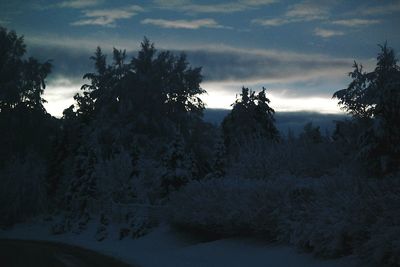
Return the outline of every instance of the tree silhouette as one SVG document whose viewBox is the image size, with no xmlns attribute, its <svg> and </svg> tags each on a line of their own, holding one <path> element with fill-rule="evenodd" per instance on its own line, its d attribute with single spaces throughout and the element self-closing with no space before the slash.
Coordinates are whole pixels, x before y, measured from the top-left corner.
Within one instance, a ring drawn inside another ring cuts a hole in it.
<svg viewBox="0 0 400 267">
<path fill-rule="evenodd" d="M 318 126 L 314 126 L 312 122 L 309 122 L 305 124 L 303 128 L 303 132 L 300 133 L 299 138 L 301 140 L 304 142 L 309 143 L 321 143 L 323 139 L 323 138 L 320 132 L 320 127 Z"/>
<path fill-rule="evenodd" d="M 26 48 L 22 35 L 20 38 L 14 31 L 10 31 L 0 26 L 0 111 L 7 109 L 12 109 L 20 105 L 33 109 L 39 109 L 45 111 L 42 104 L 46 101 L 41 96 L 45 87 L 45 80 L 51 69 L 51 65 L 49 61 L 42 63 L 33 58 L 24 59 Z"/>
<path fill-rule="evenodd" d="M 88 79 L 89 83 L 82 86 L 83 93 L 75 96 L 77 103 L 77 115 L 83 118 L 90 118 L 101 113 L 103 117 L 118 114 L 119 119 L 126 118 L 133 120 L 141 118 L 141 121 L 147 121 L 147 127 L 153 128 L 163 126 L 168 119 L 178 128 L 185 129 L 191 120 L 201 118 L 205 103 L 198 97 L 206 91 L 199 86 L 202 79 L 201 68 L 191 68 L 188 63 L 184 54 L 176 56 L 168 51 L 159 52 L 154 48 L 154 44 L 145 38 L 137 55 L 127 64 L 126 59 L 126 52 L 121 50 L 113 49 L 113 64 L 107 65 L 106 58 L 99 46 L 92 58 L 95 66 L 95 72 L 85 74 L 83 79 Z"/>
<path fill-rule="evenodd" d="M 226 146 L 229 150 L 229 146 L 233 145 L 253 136 L 257 136 L 269 139 L 275 141 L 279 140 L 279 133 L 274 124 L 275 120 L 273 116 L 275 112 L 269 105 L 270 101 L 266 96 L 265 89 L 264 87 L 257 95 L 256 92 L 243 87 L 240 96 L 232 105 L 233 106 L 232 110 L 223 121 L 222 125 Z"/>
<path fill-rule="evenodd" d="M 193 163 L 189 153 L 185 150 L 183 141 L 181 137 L 177 135 L 177 138 L 167 148 L 166 154 L 163 162 L 166 170 L 161 179 L 162 191 L 162 195 L 166 196 L 173 191 L 177 190 L 181 187 L 188 183 L 192 178 L 193 173 L 194 169 Z"/>
<path fill-rule="evenodd" d="M 360 153 L 361 157 L 368 162 L 368 166 L 377 174 L 386 174 L 398 170 L 400 165 L 400 68 L 397 64 L 397 60 L 394 50 L 385 44 L 380 46 L 381 50 L 377 57 L 377 63 L 374 71 L 368 73 L 363 71 L 362 66 L 354 63 L 354 71 L 349 74 L 353 81 L 349 84 L 348 88 L 340 90 L 334 93 L 333 97 L 339 99 L 339 104 L 361 124 L 365 125 L 363 130 L 358 138 Z"/>
<path fill-rule="evenodd" d="M 202 101 L 198 96 L 206 92 L 200 86 L 200 82 L 202 81 L 201 68 L 191 68 L 188 63 L 184 54 L 177 56 L 168 51 L 158 53 L 153 44 L 149 40 L 145 38 L 141 45 L 141 49 L 136 57 L 134 57 L 131 63 L 130 83 L 133 90 L 125 91 L 131 95 L 130 99 L 137 99 L 134 104 L 137 108 L 136 112 L 142 112 L 159 121 L 171 120 L 176 127 L 180 128 L 181 131 L 190 126 L 189 123 L 192 119 L 201 118 L 204 109 L 204 105 Z"/>
<path fill-rule="evenodd" d="M 372 112 L 373 106 L 369 99 L 369 96 L 366 90 L 368 86 L 368 75 L 363 70 L 363 66 L 354 61 L 353 66 L 354 70 L 348 74 L 353 80 L 346 89 L 340 90 L 334 93 L 333 97 L 339 99 L 339 103 L 345 111 L 356 117 L 364 118 L 368 118 L 372 116 Z"/>
<path fill-rule="evenodd" d="M 47 165 L 52 157 L 52 144 L 59 131 L 57 120 L 47 113 L 43 106 L 45 101 L 42 97 L 45 87 L 45 81 L 52 68 L 49 61 L 42 63 L 31 57 L 26 57 L 26 47 L 22 36 L 18 36 L 15 31 L 10 31 L 0 26 L 0 174 L 0 178 L 7 177 L 5 173 L 10 172 L 9 178 L 15 188 L 8 187 L 6 178 L 1 179 L 1 187 L 6 187 L 10 192 L 5 196 L 12 205 L 7 204 L 2 199 L 0 224 L 7 218 L 13 223 L 42 211 L 44 204 L 46 182 L 45 177 L 47 173 Z M 26 191 L 17 191 L 17 188 L 25 188 Z M 11 206 L 15 207 L 15 211 L 13 215 Z"/>
<path fill-rule="evenodd" d="M 69 202 L 78 207 L 81 213 L 77 216 L 83 216 L 87 211 L 87 203 L 102 195 L 100 188 L 102 173 L 100 166 L 104 165 L 104 173 L 109 173 L 116 170 L 110 170 L 113 160 L 118 158 L 122 151 L 131 158 L 131 165 L 136 166 L 139 158 L 149 158 L 165 166 L 167 173 L 160 177 L 165 194 L 182 186 L 196 173 L 198 162 L 203 161 L 203 175 L 207 170 L 207 158 L 198 152 L 195 157 L 193 151 L 203 152 L 202 146 L 205 138 L 200 132 L 204 130 L 202 119 L 204 104 L 198 96 L 206 91 L 200 88 L 201 77 L 201 68 L 191 68 L 184 55 L 177 56 L 168 51 L 158 52 L 146 37 L 141 44 L 138 53 L 129 60 L 125 50 L 113 49 L 112 59 L 109 63 L 106 56 L 98 46 L 92 58 L 95 70 L 82 76 L 87 82 L 81 87 L 82 92 L 75 96 L 76 104 L 65 110 L 62 122 L 64 130 L 59 142 L 59 150 L 61 154 L 57 157 L 70 166 L 54 166 L 54 172 L 68 168 L 71 172 L 65 171 L 64 177 L 59 179 L 55 176 L 55 181 L 64 180 L 68 186 L 63 208 L 74 212 Z M 149 170 L 137 169 L 128 176 L 133 180 Z M 179 136 L 179 144 L 172 147 L 167 153 L 163 148 L 174 141 Z M 118 188 L 122 192 L 133 193 L 133 188 Z"/>
<path fill-rule="evenodd" d="M 16 155 L 23 155 L 32 150 L 39 154 L 47 154 L 49 151 L 50 143 L 49 139 L 54 133 L 55 122 L 46 112 L 43 106 L 45 100 L 41 97 L 45 88 L 45 80 L 51 69 L 51 65 L 49 61 L 42 63 L 32 57 L 25 59 L 26 47 L 22 36 L 18 36 L 15 31 L 8 31 L 6 28 L 0 27 L 0 148 L 0 167 L 7 160 Z"/>
</svg>

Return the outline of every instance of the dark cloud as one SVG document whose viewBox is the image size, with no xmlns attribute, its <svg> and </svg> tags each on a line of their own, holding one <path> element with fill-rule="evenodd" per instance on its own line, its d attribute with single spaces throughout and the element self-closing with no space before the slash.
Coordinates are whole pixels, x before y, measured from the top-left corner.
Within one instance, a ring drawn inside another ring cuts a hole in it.
<svg viewBox="0 0 400 267">
<path fill-rule="evenodd" d="M 199 51 L 186 51 L 189 61 L 194 65 L 203 66 L 205 79 L 208 81 L 219 81 L 224 80 L 239 81 L 263 80 L 272 82 L 279 81 L 283 81 L 287 83 L 295 81 L 313 78 L 324 75 L 333 75 L 347 71 L 351 63 L 348 59 L 317 58 L 314 56 L 307 57 L 307 55 L 287 55 L 283 52 L 277 53 L 249 53 L 242 51 Z"/>
<path fill-rule="evenodd" d="M 346 59 L 335 59 L 324 56 L 299 54 L 287 52 L 269 51 L 255 51 L 249 52 L 237 49 L 212 49 L 206 48 L 202 50 L 196 50 L 190 49 L 185 52 L 191 65 L 195 67 L 201 66 L 203 68 L 204 82 L 215 82 L 245 85 L 264 84 L 272 85 L 276 88 L 288 89 L 293 91 L 292 95 L 309 95 L 324 91 L 324 87 L 332 85 L 329 81 L 335 81 L 346 78 L 345 74 L 351 67 L 351 61 Z M 84 74 L 93 70 L 93 62 L 89 59 L 93 54 L 95 46 L 92 51 L 88 49 L 79 49 L 75 47 L 47 46 L 34 45 L 29 46 L 29 54 L 43 61 L 51 59 L 54 66 L 50 79 L 55 79 L 60 76 L 84 83 L 81 79 Z M 108 59 L 111 60 L 111 49 L 104 49 L 104 53 L 109 54 Z M 127 56 L 132 57 L 136 52 L 129 51 Z M 172 50 L 175 54 L 181 52 Z M 292 89 L 298 85 L 299 89 Z M 333 91 L 329 87 L 329 94 Z"/>
<path fill-rule="evenodd" d="M 73 80 L 81 80 L 84 74 L 93 70 L 93 63 L 90 59 L 93 53 L 88 50 L 81 50 L 62 47 L 52 46 L 44 46 L 30 45 L 28 49 L 28 55 L 37 58 L 42 61 L 51 60 L 53 66 L 52 73 L 49 77 L 50 79 L 54 79 L 61 76 Z"/>
</svg>

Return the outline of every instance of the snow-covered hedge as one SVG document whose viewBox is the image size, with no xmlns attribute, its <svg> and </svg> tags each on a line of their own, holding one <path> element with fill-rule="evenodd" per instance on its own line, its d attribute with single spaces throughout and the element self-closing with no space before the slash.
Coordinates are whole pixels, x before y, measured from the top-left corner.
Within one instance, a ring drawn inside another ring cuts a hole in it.
<svg viewBox="0 0 400 267">
<path fill-rule="evenodd" d="M 280 176 L 285 174 L 303 177 L 320 177 L 328 173 L 333 173 L 340 164 L 342 160 L 342 156 L 334 144 L 327 140 L 316 143 L 310 142 L 306 140 L 298 139 L 275 143 L 262 138 L 250 139 L 246 142 L 237 145 L 237 151 L 229 160 L 227 171 L 227 175 L 236 177 L 252 179 L 262 179 Z"/>
<path fill-rule="evenodd" d="M 300 248 L 326 258 L 339 257 L 351 254 L 359 255 L 361 259 L 378 266 L 400 266 L 400 182 L 398 178 L 383 180 L 371 180 L 338 175 L 319 178 L 302 178 L 288 177 L 260 180 L 224 178 L 192 182 L 172 197 L 170 205 L 170 222 L 174 225 L 196 231 L 208 232 L 218 236 L 227 236 L 249 234 L 293 244 Z"/>
<path fill-rule="evenodd" d="M 264 181 L 258 180 L 217 178 L 203 181 L 193 181 L 182 190 L 172 196 L 169 204 L 170 208 L 170 222 L 178 226 L 225 236 L 240 235 L 252 233 L 275 236 L 278 228 L 277 220 L 280 208 L 284 199 L 279 196 L 286 191 L 289 184 L 275 180 Z"/>
</svg>

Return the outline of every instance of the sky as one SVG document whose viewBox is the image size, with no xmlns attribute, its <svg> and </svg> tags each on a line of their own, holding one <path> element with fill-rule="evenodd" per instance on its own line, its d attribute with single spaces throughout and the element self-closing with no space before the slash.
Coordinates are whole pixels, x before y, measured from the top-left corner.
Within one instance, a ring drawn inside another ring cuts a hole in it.
<svg viewBox="0 0 400 267">
<path fill-rule="evenodd" d="M 193 67 L 203 66 L 204 79 L 201 85 L 208 93 L 202 97 L 209 108 L 229 108 L 243 85 L 258 91 L 265 86 L 271 100 L 271 107 L 278 111 L 315 111 L 325 113 L 341 112 L 332 96 L 334 92 L 347 86 L 350 80 L 347 74 L 351 71 L 354 60 L 363 64 L 366 70 L 373 70 L 379 45 L 386 41 L 396 52 L 400 52 L 400 0 L 366 0 L 362 1 L 348 0 L 310 0 L 296 1 L 274 0 L 199 1 L 191 0 L 117 0 L 113 1 L 99 0 L 35 0 L 0 0 L 0 25 L 23 35 L 28 47 L 28 54 L 43 60 L 52 59 L 53 71 L 48 78 L 44 98 L 49 102 L 44 105 L 48 112 L 55 116 L 61 116 L 63 110 L 74 103 L 73 97 L 86 81 L 81 77 L 94 69 L 90 57 L 98 45 L 111 57 L 112 48 L 126 49 L 129 55 L 134 55 L 145 36 L 155 43 L 156 49 L 187 53 L 188 60 Z"/>
</svg>

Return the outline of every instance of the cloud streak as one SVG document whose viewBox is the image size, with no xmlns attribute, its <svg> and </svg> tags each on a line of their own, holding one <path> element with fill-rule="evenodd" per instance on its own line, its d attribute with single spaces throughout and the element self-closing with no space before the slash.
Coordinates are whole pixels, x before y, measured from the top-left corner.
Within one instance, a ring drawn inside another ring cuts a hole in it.
<svg viewBox="0 0 400 267">
<path fill-rule="evenodd" d="M 255 9 L 259 7 L 272 4 L 278 2 L 278 0 L 241 0 L 229 3 L 209 4 L 196 4 L 189 0 L 155 0 L 154 2 L 158 7 L 162 9 L 175 10 L 182 11 L 188 13 L 232 13 L 239 12 L 251 9 Z"/>
<path fill-rule="evenodd" d="M 136 5 L 132 5 L 130 6 L 112 9 L 107 9 L 85 10 L 83 12 L 83 18 L 71 23 L 71 25 L 76 26 L 81 26 L 92 25 L 108 27 L 116 27 L 116 20 L 128 19 L 136 15 L 140 12 L 142 12 L 145 10 L 141 7 Z"/>
<path fill-rule="evenodd" d="M 329 18 L 329 12 L 331 7 L 328 2 L 322 1 L 315 1 L 308 0 L 295 4 L 289 6 L 284 14 L 277 18 L 263 18 L 253 19 L 252 23 L 267 27 L 274 27 L 292 23 L 305 22 L 320 20 L 325 20 Z"/>
<path fill-rule="evenodd" d="M 283 18 L 273 18 L 271 19 L 254 19 L 253 18 L 252 23 L 257 24 L 262 26 L 271 27 L 280 26 L 286 24 L 292 23 L 293 21 L 289 19 Z"/>
<path fill-rule="evenodd" d="M 102 1 L 104 0 L 71 0 L 67 1 L 64 1 L 58 4 L 57 6 L 60 8 L 72 8 L 77 9 L 90 7 L 98 5 L 104 2 Z"/>
<path fill-rule="evenodd" d="M 376 19 L 344 19 L 342 20 L 338 20 L 332 21 L 332 24 L 349 27 L 355 27 L 368 26 L 377 24 L 381 23 L 381 21 Z"/>
<path fill-rule="evenodd" d="M 376 6 L 372 6 L 361 8 L 360 9 L 361 14 L 368 15 L 382 15 L 395 13 L 399 13 L 400 11 L 400 1 L 395 1 L 389 4 Z M 380 2 L 381 3 L 384 1 Z"/>
<path fill-rule="evenodd" d="M 316 28 L 314 31 L 314 35 L 324 38 L 330 38 L 336 36 L 341 36 L 345 34 L 343 31 L 333 30 L 320 28 Z"/>
<path fill-rule="evenodd" d="M 328 18 L 329 14 L 330 6 L 325 3 L 322 1 L 317 2 L 313 1 L 304 1 L 297 4 L 290 6 L 285 15 L 287 18 L 291 18 L 295 21 L 303 21 L 322 20 Z"/>
<path fill-rule="evenodd" d="M 229 27 L 218 24 L 214 19 L 208 19 L 210 18 L 205 19 L 191 20 L 176 20 L 154 19 L 148 19 L 141 20 L 141 24 L 148 24 L 164 28 L 179 29 L 188 29 L 193 30 L 201 28 L 207 28 L 228 29 L 232 29 Z"/>
</svg>

